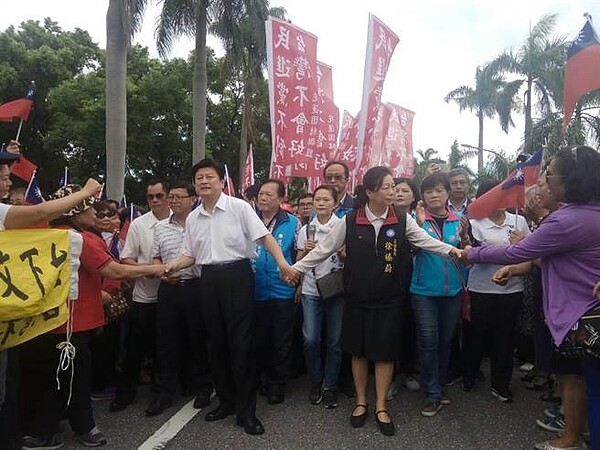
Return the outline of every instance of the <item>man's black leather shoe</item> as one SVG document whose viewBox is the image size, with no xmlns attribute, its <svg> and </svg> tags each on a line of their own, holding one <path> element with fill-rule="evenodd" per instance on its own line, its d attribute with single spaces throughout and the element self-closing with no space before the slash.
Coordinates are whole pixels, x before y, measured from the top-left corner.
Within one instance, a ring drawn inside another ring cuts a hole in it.
<svg viewBox="0 0 600 450">
<path fill-rule="evenodd" d="M 172 405 L 172 400 L 164 397 L 156 396 L 158 397 L 154 397 L 147 409 L 146 408 L 145 413 L 146 417 L 150 417 L 155 416 L 161 414 L 164 410 Z"/>
<path fill-rule="evenodd" d="M 193 408 L 197 409 L 201 409 L 204 408 L 210 404 L 210 400 L 212 392 L 212 391 L 208 392 L 201 392 L 196 396 L 193 404 Z"/>
<path fill-rule="evenodd" d="M 263 426 L 259 419 L 254 416 L 243 418 L 238 417 L 236 420 L 237 425 L 243 427 L 245 432 L 250 435 L 259 435 L 264 434 L 265 431 Z"/>
<path fill-rule="evenodd" d="M 217 408 L 207 413 L 204 419 L 209 422 L 221 420 L 233 414 L 234 412 L 233 408 L 226 407 L 220 404 Z"/>
</svg>

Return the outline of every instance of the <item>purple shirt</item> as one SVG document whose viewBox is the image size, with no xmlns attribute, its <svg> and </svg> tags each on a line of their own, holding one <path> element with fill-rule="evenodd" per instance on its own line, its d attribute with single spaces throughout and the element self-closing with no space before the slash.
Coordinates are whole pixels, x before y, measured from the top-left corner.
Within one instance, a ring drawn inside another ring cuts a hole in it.
<svg viewBox="0 0 600 450">
<path fill-rule="evenodd" d="M 568 204 L 561 207 L 543 220 L 538 229 L 515 245 L 478 247 L 470 250 L 468 256 L 470 261 L 480 263 L 512 264 L 541 258 L 545 318 L 556 345 L 560 344 L 568 332 L 582 315 L 600 302 L 592 293 L 595 283 L 600 281 L 600 202 L 589 204 Z"/>
</svg>

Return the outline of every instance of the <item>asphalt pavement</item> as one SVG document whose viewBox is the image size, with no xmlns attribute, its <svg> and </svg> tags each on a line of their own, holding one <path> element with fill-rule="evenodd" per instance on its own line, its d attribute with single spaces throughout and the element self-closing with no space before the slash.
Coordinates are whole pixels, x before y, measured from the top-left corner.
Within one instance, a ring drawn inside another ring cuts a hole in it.
<svg viewBox="0 0 600 450">
<path fill-rule="evenodd" d="M 191 410 L 190 406 L 175 417 L 161 431 L 176 432 L 180 425 L 182 429 L 164 446 L 153 448 L 184 449 L 353 449 L 389 448 L 402 449 L 531 449 L 535 443 L 552 438 L 553 434 L 536 428 L 535 419 L 541 417 L 543 409 L 554 405 L 541 401 L 539 391 L 528 391 L 522 384 L 515 369 L 513 384 L 514 404 L 502 404 L 491 396 L 488 382 L 479 385 L 470 393 L 463 393 L 459 384 L 447 388 L 446 394 L 452 402 L 432 418 L 421 417 L 420 412 L 424 402 L 421 392 L 411 392 L 402 386 L 397 397 L 388 404 L 396 426 L 396 436 L 386 437 L 379 432 L 374 419 L 372 397 L 369 404 L 369 415 L 364 429 L 350 428 L 349 418 L 354 402 L 343 394 L 339 396 L 339 407 L 328 411 L 321 405 L 311 405 L 307 398 L 310 383 L 306 375 L 288 383 L 285 403 L 277 405 L 268 405 L 265 397 L 258 397 L 257 415 L 265 425 L 266 433 L 261 436 L 248 436 L 236 425 L 234 415 L 219 422 L 208 423 L 204 419 L 205 413 L 218 405 L 215 397 L 211 405 L 198 413 L 182 426 L 182 418 Z M 95 416 L 98 425 L 108 438 L 108 449 L 136 449 L 146 442 L 144 449 L 153 447 L 148 439 L 185 405 L 190 399 L 178 398 L 174 405 L 158 416 L 149 418 L 143 415 L 152 395 L 151 386 L 143 386 L 139 389 L 137 401 L 124 411 L 117 413 L 108 413 L 109 400 L 94 402 Z M 68 428 L 61 436 L 68 449 L 82 448 L 75 443 Z M 488 369 L 484 366 L 484 373 L 488 376 Z"/>
</svg>

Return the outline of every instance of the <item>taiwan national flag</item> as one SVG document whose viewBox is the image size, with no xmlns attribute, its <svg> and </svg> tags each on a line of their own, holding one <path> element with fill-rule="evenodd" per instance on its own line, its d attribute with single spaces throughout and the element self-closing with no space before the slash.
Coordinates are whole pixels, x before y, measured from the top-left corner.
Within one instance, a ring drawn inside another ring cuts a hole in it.
<svg viewBox="0 0 600 450">
<path fill-rule="evenodd" d="M 16 162 L 12 164 L 10 169 L 12 174 L 27 182 L 29 182 L 38 168 L 38 166 L 33 163 L 25 157 L 21 156 L 21 158 Z"/>
<path fill-rule="evenodd" d="M 523 208 L 525 199 L 525 188 L 535 184 L 540 174 L 540 168 L 543 156 L 543 150 L 540 148 L 525 161 L 517 166 L 517 167 L 504 181 L 493 188 L 480 197 L 474 200 L 468 207 L 468 217 L 471 219 L 481 219 L 489 217 L 496 209 L 509 208 Z"/>
<path fill-rule="evenodd" d="M 29 117 L 35 95 L 35 84 L 33 81 L 28 88 L 27 92 L 24 98 L 17 99 L 0 105 L 0 122 L 12 122 L 13 118 L 18 118 L 24 121 L 27 121 Z"/>
<path fill-rule="evenodd" d="M 41 191 L 37 182 L 37 179 L 34 173 L 27 188 L 25 198 L 26 203 L 31 205 L 35 205 L 44 202 L 45 200 L 42 195 Z"/>
<path fill-rule="evenodd" d="M 577 102 L 584 94 L 600 88 L 600 41 L 592 25 L 590 16 L 586 14 L 587 20 L 576 40 L 572 43 L 567 52 L 567 61 L 565 71 L 563 94 L 563 110 L 564 114 L 563 123 L 563 132 L 565 131 L 570 121 Z"/>
</svg>

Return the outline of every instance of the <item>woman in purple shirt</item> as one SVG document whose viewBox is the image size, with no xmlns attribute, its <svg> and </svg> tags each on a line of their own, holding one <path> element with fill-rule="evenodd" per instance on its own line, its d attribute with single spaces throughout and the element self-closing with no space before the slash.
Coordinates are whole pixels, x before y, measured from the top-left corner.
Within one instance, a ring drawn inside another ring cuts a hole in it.
<svg viewBox="0 0 600 450">
<path fill-rule="evenodd" d="M 600 277 L 600 183 L 597 178 L 600 171 L 600 154 L 586 145 L 560 150 L 548 165 L 545 176 L 551 195 L 562 206 L 547 217 L 536 231 L 515 245 L 503 246 L 491 246 L 466 249 L 463 257 L 470 263 L 486 263 L 509 264 L 541 258 L 545 318 L 555 344 L 560 345 L 569 331 L 584 313 L 598 305 L 600 301 L 593 294 L 594 285 Z M 592 448 L 600 448 L 600 359 L 588 358 L 582 361 L 587 385 L 588 417 Z M 551 446 L 548 442 L 544 448 L 564 448 L 565 443 L 570 449 L 580 447 L 554 440 Z"/>
</svg>

